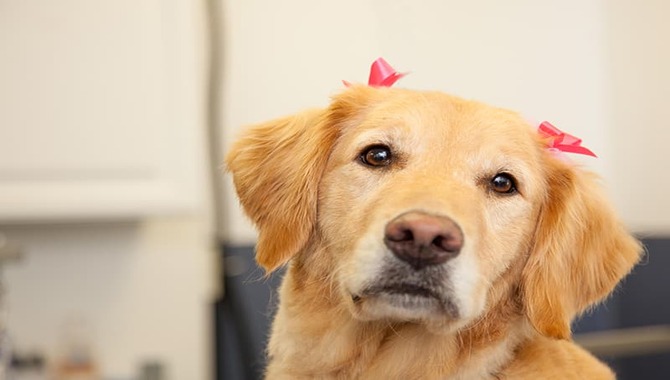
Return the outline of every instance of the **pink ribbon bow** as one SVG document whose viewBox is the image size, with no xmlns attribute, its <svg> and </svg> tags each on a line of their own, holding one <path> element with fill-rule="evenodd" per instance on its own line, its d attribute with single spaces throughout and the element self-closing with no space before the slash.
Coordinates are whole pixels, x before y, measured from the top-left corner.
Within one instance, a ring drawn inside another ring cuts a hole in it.
<svg viewBox="0 0 670 380">
<path fill-rule="evenodd" d="M 380 57 L 372 63 L 368 83 L 369 86 L 378 87 L 390 87 L 398 80 L 406 75 L 406 73 L 399 73 L 382 58 Z M 351 84 L 348 81 L 342 81 L 348 88 Z"/>
<path fill-rule="evenodd" d="M 563 132 L 547 121 L 544 121 L 539 125 L 538 130 L 541 136 L 548 139 L 549 148 L 563 152 L 587 155 L 593 157 L 597 157 L 592 151 L 582 146 L 581 145 L 582 140 L 572 135 Z"/>
</svg>

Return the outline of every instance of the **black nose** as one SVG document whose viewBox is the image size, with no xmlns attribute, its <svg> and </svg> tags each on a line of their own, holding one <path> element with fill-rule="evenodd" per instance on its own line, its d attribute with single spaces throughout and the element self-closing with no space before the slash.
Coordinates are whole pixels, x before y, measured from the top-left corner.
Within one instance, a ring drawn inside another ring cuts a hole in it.
<svg viewBox="0 0 670 380">
<path fill-rule="evenodd" d="M 460 227 L 451 218 L 433 215 L 421 212 L 408 212 L 397 217 L 386 225 L 384 242 L 389 249 L 400 259 L 408 263 L 417 270 L 428 266 L 441 264 L 458 255 L 463 245 L 464 238 Z"/>
</svg>

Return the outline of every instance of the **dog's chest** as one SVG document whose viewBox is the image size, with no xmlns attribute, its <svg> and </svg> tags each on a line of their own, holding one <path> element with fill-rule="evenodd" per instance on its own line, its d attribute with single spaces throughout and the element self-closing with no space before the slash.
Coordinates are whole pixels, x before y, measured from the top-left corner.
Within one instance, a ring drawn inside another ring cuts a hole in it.
<svg viewBox="0 0 670 380">
<path fill-rule="evenodd" d="M 497 379 L 500 372 L 512 358 L 516 342 L 511 337 L 494 342 L 473 352 L 464 354 L 455 340 L 440 336 L 425 337 L 419 334 L 407 335 L 399 333 L 381 346 L 367 363 L 359 363 L 358 368 L 360 372 L 348 378 L 370 379 L 387 378 L 453 380 L 488 380 Z"/>
</svg>

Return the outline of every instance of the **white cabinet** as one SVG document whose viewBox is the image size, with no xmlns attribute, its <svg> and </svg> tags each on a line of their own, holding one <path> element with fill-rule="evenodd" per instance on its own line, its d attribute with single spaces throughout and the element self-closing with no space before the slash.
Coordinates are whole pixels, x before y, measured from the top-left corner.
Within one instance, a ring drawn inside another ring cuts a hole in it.
<svg viewBox="0 0 670 380">
<path fill-rule="evenodd" d="M 204 29 L 200 9 L 188 0 L 146 1 L 124 0 L 5 0 L 0 3 L 0 222 L 84 218 L 135 217 L 193 210 L 201 198 L 195 185 L 197 175 L 203 175 L 205 104 Z"/>
</svg>

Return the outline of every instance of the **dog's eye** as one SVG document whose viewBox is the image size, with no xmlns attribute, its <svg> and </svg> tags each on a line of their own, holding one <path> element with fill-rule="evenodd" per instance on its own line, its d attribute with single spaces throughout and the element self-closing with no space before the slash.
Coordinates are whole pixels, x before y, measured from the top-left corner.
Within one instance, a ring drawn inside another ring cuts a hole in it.
<svg viewBox="0 0 670 380">
<path fill-rule="evenodd" d="M 492 190 L 498 193 L 505 194 L 511 194 L 517 192 L 515 180 L 510 174 L 506 173 L 498 173 L 492 178 L 490 182 L 490 186 Z"/>
<path fill-rule="evenodd" d="M 382 145 L 374 145 L 364 149 L 360 155 L 360 159 L 362 163 L 368 166 L 375 167 L 382 167 L 387 166 L 391 164 L 392 156 L 391 150 L 388 146 Z"/>
</svg>

